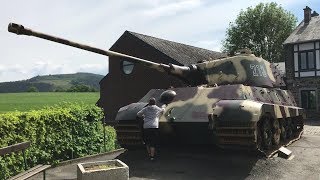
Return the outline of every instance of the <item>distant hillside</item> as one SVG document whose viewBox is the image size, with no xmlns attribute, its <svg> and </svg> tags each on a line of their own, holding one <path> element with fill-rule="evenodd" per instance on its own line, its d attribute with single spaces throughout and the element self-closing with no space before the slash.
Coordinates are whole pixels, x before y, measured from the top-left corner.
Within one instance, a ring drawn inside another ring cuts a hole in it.
<svg viewBox="0 0 320 180">
<path fill-rule="evenodd" d="M 55 75 L 37 76 L 27 80 L 0 83 L 0 93 L 26 92 L 31 89 L 35 89 L 40 92 L 66 91 L 71 88 L 77 86 L 83 85 L 95 90 L 99 91 L 100 87 L 99 86 L 99 81 L 105 76 L 89 73 L 77 73 L 73 74 L 63 74 Z"/>
</svg>

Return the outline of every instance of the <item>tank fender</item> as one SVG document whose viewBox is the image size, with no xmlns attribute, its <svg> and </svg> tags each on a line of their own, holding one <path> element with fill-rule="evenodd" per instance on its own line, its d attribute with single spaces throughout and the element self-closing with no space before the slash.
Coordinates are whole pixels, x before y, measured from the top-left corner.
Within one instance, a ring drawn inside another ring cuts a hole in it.
<svg viewBox="0 0 320 180">
<path fill-rule="evenodd" d="M 126 106 L 120 108 L 116 116 L 116 121 L 125 120 L 135 120 L 137 115 L 137 112 L 144 108 L 148 103 L 140 102 L 138 103 L 132 103 Z"/>
<path fill-rule="evenodd" d="M 247 100 L 220 100 L 220 101 L 216 103 L 215 107 L 213 107 L 213 116 L 218 118 L 220 122 L 221 121 L 240 122 L 238 121 L 251 122 L 256 122 L 259 120 L 262 113 L 261 109 L 263 104 L 255 101 Z"/>
<path fill-rule="evenodd" d="M 262 109 L 262 114 L 270 114 L 273 118 L 278 119 L 286 118 L 291 117 L 302 116 L 304 115 L 304 111 L 302 108 L 290 106 L 285 106 L 274 104 L 263 104 Z"/>
</svg>

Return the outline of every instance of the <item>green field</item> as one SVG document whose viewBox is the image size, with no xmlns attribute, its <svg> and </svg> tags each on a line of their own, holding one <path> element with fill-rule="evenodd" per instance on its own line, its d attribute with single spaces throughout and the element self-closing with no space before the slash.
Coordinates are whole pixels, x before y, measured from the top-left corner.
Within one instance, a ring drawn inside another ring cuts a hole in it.
<svg viewBox="0 0 320 180">
<path fill-rule="evenodd" d="M 65 102 L 69 102 L 73 103 L 80 102 L 86 104 L 94 104 L 98 101 L 99 97 L 99 92 L 72 93 L 72 92 L 68 93 L 64 92 L 52 92 L 44 93 L 39 92 L 35 93 L 0 93 L 0 113 L 5 113 L 5 112 L 18 110 L 19 111 L 27 111 L 31 110 L 40 109 L 46 106 L 50 106 L 61 103 Z"/>
</svg>

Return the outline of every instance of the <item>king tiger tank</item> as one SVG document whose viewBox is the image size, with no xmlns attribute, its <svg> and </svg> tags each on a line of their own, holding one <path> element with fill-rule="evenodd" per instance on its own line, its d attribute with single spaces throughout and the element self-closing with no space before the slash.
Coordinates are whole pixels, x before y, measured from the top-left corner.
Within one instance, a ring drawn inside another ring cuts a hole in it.
<svg viewBox="0 0 320 180">
<path fill-rule="evenodd" d="M 300 139 L 303 129 L 304 110 L 297 105 L 292 94 L 283 88 L 286 86 L 282 76 L 276 66 L 261 58 L 257 57 L 250 53 L 245 52 L 235 56 L 196 64 L 186 67 L 179 73 L 175 70 L 175 75 L 179 74 L 180 78 L 188 82 L 191 86 L 187 87 L 164 89 L 151 89 L 139 102 L 130 104 L 120 109 L 117 115 L 116 119 L 119 123 L 117 127 L 120 143 L 127 145 L 140 142 L 139 130 L 135 120 L 137 112 L 147 105 L 149 97 L 157 97 L 158 107 L 167 104 L 164 114 L 160 117 L 160 121 L 159 125 L 162 142 L 169 142 L 189 144 L 216 144 L 223 148 L 242 148 L 256 150 L 263 152 L 267 156 L 272 155 L 280 146 L 287 145 L 294 141 Z M 170 65 L 174 70 L 174 66 Z"/>
<path fill-rule="evenodd" d="M 155 96 L 158 106 L 167 105 L 159 120 L 161 143 L 171 142 L 189 144 L 215 144 L 223 148 L 241 148 L 257 150 L 269 155 L 281 146 L 289 144 L 300 137 L 303 131 L 304 110 L 297 105 L 292 94 L 285 89 L 285 83 L 282 76 L 276 66 L 261 58 L 255 56 L 249 52 L 242 52 L 235 56 L 193 64 L 189 66 L 180 66 L 172 64 L 159 64 L 143 59 L 111 51 L 101 49 L 81 44 L 28 29 L 20 25 L 12 23 L 8 27 L 8 31 L 16 34 L 33 36 L 60 43 L 107 56 L 118 56 L 164 73 L 168 73 L 186 82 L 190 86 L 177 88 L 161 89 L 152 89 L 138 102 L 130 104 L 119 109 L 116 118 L 117 123 L 115 126 L 119 143 L 123 145 L 142 144 L 141 129 L 136 116 L 137 112 L 147 105 L 148 99 Z"/>
</svg>

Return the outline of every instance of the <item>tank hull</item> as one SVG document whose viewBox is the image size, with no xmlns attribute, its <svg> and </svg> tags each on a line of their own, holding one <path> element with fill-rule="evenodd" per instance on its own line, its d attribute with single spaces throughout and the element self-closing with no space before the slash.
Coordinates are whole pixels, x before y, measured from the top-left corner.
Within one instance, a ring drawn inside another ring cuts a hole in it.
<svg viewBox="0 0 320 180">
<path fill-rule="evenodd" d="M 244 85 L 227 85 L 215 87 L 202 87 L 172 88 L 177 94 L 173 101 L 167 106 L 165 112 L 160 118 L 160 139 L 161 144 L 214 144 L 224 148 L 238 148 L 255 149 L 269 155 L 277 148 L 299 138 L 303 129 L 303 118 L 304 112 L 302 108 L 297 107 L 290 93 L 285 90 L 246 86 Z M 149 92 L 140 102 L 131 104 L 120 109 L 117 116 L 117 121 L 120 126 L 130 122 L 137 124 L 136 113 L 141 109 L 147 105 L 147 100 L 151 97 L 158 97 L 166 90 L 160 89 L 154 89 Z M 128 145 L 133 141 L 130 139 L 123 138 L 123 134 L 129 135 L 123 132 L 118 134 L 118 138 L 121 145 Z M 141 133 L 141 125 L 136 127 L 140 137 L 135 143 L 142 144 Z M 120 129 L 116 126 L 117 133 Z"/>
</svg>

